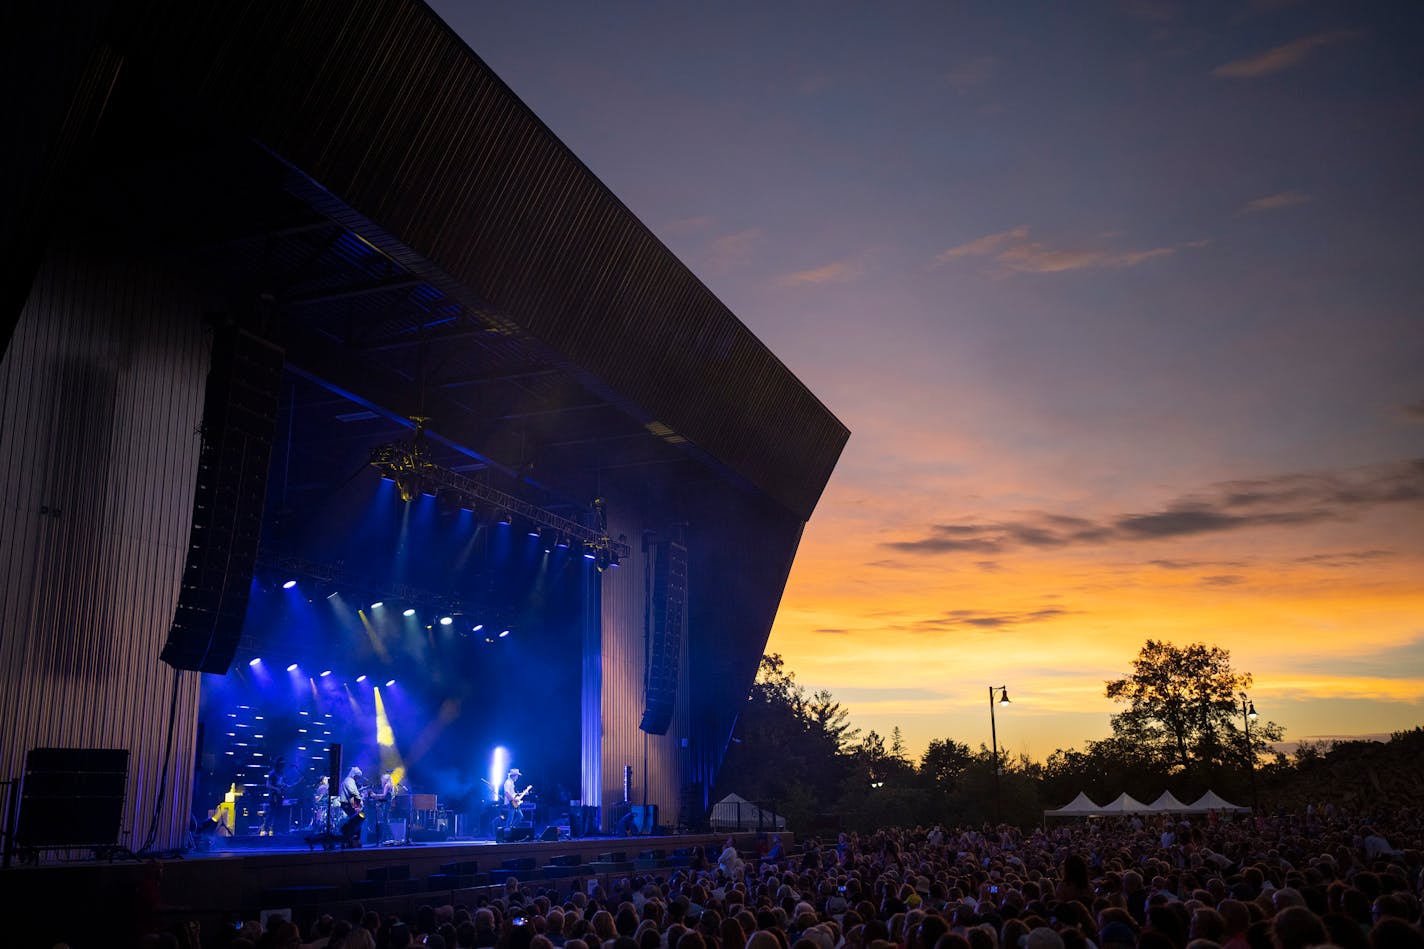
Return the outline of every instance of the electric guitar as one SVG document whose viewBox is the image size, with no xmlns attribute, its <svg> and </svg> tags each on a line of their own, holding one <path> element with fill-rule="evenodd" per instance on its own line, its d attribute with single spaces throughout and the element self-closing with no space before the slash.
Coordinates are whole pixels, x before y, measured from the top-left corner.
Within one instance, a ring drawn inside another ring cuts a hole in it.
<svg viewBox="0 0 1424 949">
<path fill-rule="evenodd" d="M 516 808 L 522 806 L 524 799 L 533 789 L 532 783 L 522 791 L 512 796 L 507 803 L 510 806 Z"/>
</svg>

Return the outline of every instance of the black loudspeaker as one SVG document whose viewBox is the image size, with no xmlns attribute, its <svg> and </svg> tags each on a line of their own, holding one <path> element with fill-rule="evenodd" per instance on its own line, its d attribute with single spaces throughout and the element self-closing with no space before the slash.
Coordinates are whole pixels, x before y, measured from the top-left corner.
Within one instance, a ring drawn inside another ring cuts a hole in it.
<svg viewBox="0 0 1424 949">
<path fill-rule="evenodd" d="M 275 431 L 284 353 L 269 343 L 229 324 L 216 328 L 206 389 L 190 541 L 174 620 L 160 658 L 177 669 L 226 674 L 236 651 L 243 625 L 261 531 L 269 462 Z"/>
<path fill-rule="evenodd" d="M 598 834 L 600 830 L 599 808 L 593 805 L 570 806 L 569 817 L 570 831 L 571 837 L 576 838 Z"/>
<path fill-rule="evenodd" d="M 342 745 L 338 743 L 331 743 L 328 748 L 329 769 L 328 774 L 328 794 L 332 796 L 341 796 L 342 770 Z"/>
<path fill-rule="evenodd" d="M 117 846 L 125 798 L 129 751 L 114 749 L 38 748 L 27 752 L 16 838 L 21 847 Z"/>
<path fill-rule="evenodd" d="M 505 830 L 504 842 L 525 841 L 533 839 L 534 835 L 534 831 L 532 827 L 524 826 L 516 826 Z"/>
<path fill-rule="evenodd" d="M 639 727 L 648 734 L 665 735 L 669 729 L 675 708 L 687 591 L 687 548 L 681 544 L 667 540 L 658 544 L 653 568 L 652 599 L 652 625 L 645 682 L 645 710 Z"/>
<path fill-rule="evenodd" d="M 558 827 L 554 825 L 549 825 L 544 830 L 538 839 L 544 841 L 557 841 L 559 838 Z"/>
</svg>

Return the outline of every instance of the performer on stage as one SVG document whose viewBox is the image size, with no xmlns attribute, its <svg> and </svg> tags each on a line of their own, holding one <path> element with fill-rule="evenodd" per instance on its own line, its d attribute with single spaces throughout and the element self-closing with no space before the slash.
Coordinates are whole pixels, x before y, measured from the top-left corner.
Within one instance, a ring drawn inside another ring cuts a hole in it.
<svg viewBox="0 0 1424 949">
<path fill-rule="evenodd" d="M 370 792 L 366 796 L 367 801 L 377 803 L 374 810 L 375 826 L 374 840 L 378 843 L 385 840 L 389 824 L 389 813 L 390 803 L 395 791 L 392 772 L 387 770 L 382 772 L 379 791 Z"/>
<path fill-rule="evenodd" d="M 357 766 L 353 765 L 349 770 L 347 775 L 342 784 L 340 796 L 345 807 L 353 795 L 360 799 L 362 789 L 359 781 L 363 776 L 362 770 Z"/>
<path fill-rule="evenodd" d="M 280 754 L 273 762 L 271 768 L 267 773 L 265 781 L 268 799 L 259 836 L 272 836 L 280 829 L 283 833 L 290 829 L 290 813 L 285 803 L 287 787 L 284 774 L 285 760 Z"/>
<path fill-rule="evenodd" d="M 503 802 L 508 809 L 506 821 L 506 828 L 511 828 L 519 824 L 521 816 L 520 809 L 525 797 L 532 789 L 532 785 L 525 787 L 523 791 L 519 791 L 517 782 L 522 772 L 517 768 L 510 768 L 503 786 Z"/>
</svg>

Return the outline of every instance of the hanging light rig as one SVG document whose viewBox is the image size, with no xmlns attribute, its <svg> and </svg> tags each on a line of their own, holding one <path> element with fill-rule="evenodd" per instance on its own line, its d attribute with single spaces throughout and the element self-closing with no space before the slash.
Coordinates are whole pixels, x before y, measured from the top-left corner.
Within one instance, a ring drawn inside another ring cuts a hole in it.
<svg viewBox="0 0 1424 949">
<path fill-rule="evenodd" d="M 402 501 L 411 502 L 421 495 L 425 469 L 430 465 L 428 444 L 424 431 L 424 424 L 430 419 L 414 415 L 410 420 L 415 423 L 415 429 L 410 441 L 395 441 L 371 449 L 370 464 L 395 482 Z"/>
<path fill-rule="evenodd" d="M 621 537 L 615 542 L 608 534 L 605 502 L 599 497 L 592 504 L 596 526 L 591 527 L 545 510 L 485 484 L 438 465 L 430 459 L 429 440 L 424 428 L 429 417 L 411 416 L 415 431 L 408 440 L 398 440 L 375 447 L 370 451 L 369 464 L 395 482 L 402 501 L 412 502 L 427 490 L 441 488 L 459 495 L 470 503 L 483 502 L 505 512 L 513 512 L 532 523 L 557 531 L 570 542 L 578 542 L 600 572 L 611 566 L 616 567 L 631 551 Z"/>
</svg>

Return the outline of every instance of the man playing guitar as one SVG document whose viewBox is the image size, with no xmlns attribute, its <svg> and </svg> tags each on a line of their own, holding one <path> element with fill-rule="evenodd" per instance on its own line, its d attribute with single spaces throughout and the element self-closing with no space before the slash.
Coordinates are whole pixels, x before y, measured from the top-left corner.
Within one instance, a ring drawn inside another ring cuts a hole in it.
<svg viewBox="0 0 1424 949">
<path fill-rule="evenodd" d="M 515 827 L 520 822 L 520 809 L 526 797 L 533 789 L 532 785 L 527 786 L 521 791 L 517 791 L 517 781 L 521 774 L 519 768 L 511 768 L 503 785 L 503 802 L 508 808 L 508 815 L 505 828 Z"/>
</svg>

